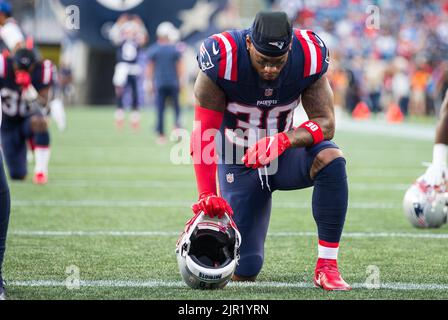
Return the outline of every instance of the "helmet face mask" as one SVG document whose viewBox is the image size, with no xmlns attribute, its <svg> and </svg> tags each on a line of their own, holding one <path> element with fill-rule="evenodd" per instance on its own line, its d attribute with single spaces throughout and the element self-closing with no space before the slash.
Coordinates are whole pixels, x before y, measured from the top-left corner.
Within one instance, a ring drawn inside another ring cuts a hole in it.
<svg viewBox="0 0 448 320">
<path fill-rule="evenodd" d="M 438 188 L 431 188 L 421 181 L 417 181 L 406 192 L 403 203 L 404 212 L 410 223 L 417 228 L 438 228 L 447 222 L 448 202 L 448 194 L 444 188 L 436 187 Z"/>
<path fill-rule="evenodd" d="M 232 277 L 237 265 L 239 257 L 239 248 L 241 241 L 241 236 L 236 226 L 230 216 L 226 214 L 222 219 L 211 218 L 203 213 L 200 213 L 188 221 L 184 232 L 178 241 L 176 248 L 176 254 L 180 272 L 185 283 L 193 289 L 220 289 L 225 287 Z"/>
</svg>

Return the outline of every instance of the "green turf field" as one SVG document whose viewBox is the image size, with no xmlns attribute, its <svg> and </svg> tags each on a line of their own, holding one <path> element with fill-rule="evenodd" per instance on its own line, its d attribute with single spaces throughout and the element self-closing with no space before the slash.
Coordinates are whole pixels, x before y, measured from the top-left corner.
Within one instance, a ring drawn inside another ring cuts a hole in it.
<svg viewBox="0 0 448 320">
<path fill-rule="evenodd" d="M 192 166 L 170 164 L 170 150 L 173 143 L 163 147 L 156 146 L 152 126 L 153 118 L 149 112 L 145 113 L 141 131 L 137 134 L 128 128 L 118 133 L 113 124 L 113 108 L 74 108 L 68 110 L 68 130 L 62 134 L 52 127 L 52 156 L 50 168 L 50 183 L 43 187 L 33 185 L 30 178 L 24 183 L 10 183 L 12 195 L 12 214 L 4 272 L 10 299 L 431 299 L 448 299 L 448 225 L 436 230 L 417 230 L 410 226 L 402 213 L 401 204 L 404 192 L 416 177 L 423 173 L 422 161 L 431 161 L 432 142 L 411 137 L 389 137 L 372 133 L 356 133 L 338 130 L 335 140 L 347 157 L 350 188 L 350 205 L 340 251 L 340 268 L 345 279 L 356 288 L 350 292 L 326 292 L 312 287 L 312 278 L 317 252 L 316 229 L 310 208 L 311 190 L 276 192 L 266 249 L 265 264 L 256 284 L 232 285 L 221 291 L 191 291 L 181 281 L 174 253 L 175 243 L 186 221 L 191 215 L 189 206 L 196 198 L 195 183 Z M 379 272 L 380 289 L 367 289 L 365 283 L 371 283 L 373 269 Z M 65 286 L 72 283 L 78 269 L 81 281 L 79 289 Z M 419 124 L 429 129 L 430 123 Z"/>
</svg>

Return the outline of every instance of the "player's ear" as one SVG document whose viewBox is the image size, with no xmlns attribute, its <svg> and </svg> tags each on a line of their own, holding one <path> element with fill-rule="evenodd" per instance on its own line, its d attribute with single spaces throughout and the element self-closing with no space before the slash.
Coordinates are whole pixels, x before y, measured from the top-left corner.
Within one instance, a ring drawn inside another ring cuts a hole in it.
<svg viewBox="0 0 448 320">
<path fill-rule="evenodd" d="M 246 47 L 248 51 L 252 45 L 251 39 L 250 38 L 248 34 L 246 37 Z"/>
</svg>

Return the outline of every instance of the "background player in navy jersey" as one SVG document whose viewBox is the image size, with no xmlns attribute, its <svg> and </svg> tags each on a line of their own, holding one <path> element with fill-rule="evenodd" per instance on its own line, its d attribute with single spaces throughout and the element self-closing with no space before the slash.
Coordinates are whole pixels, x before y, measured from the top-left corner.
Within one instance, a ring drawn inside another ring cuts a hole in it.
<svg viewBox="0 0 448 320">
<path fill-rule="evenodd" d="M 201 69 L 195 84 L 195 126 L 192 133 L 191 146 L 200 200 L 192 206 L 195 213 L 202 211 L 211 216 L 221 217 L 225 211 L 234 214 L 234 219 L 242 235 L 241 258 L 234 277 L 235 281 L 254 281 L 262 268 L 264 257 L 264 245 L 270 217 L 272 192 L 276 190 L 295 190 L 313 186 L 312 211 L 319 232 L 318 256 L 313 283 L 327 290 L 351 290 L 350 286 L 343 280 L 338 270 L 337 260 L 339 244 L 346 216 L 348 197 L 348 189 L 344 155 L 331 140 L 335 131 L 332 90 L 325 76 L 329 62 L 329 53 L 321 39 L 313 31 L 293 30 L 285 12 L 260 12 L 256 17 L 251 29 L 225 32 L 211 36 L 201 45 L 198 60 Z M 296 128 L 292 126 L 293 112 L 300 100 L 310 120 Z M 218 174 L 220 194 L 216 191 L 216 170 Z M 214 156 L 214 140 L 218 156 Z M 215 138 L 209 133 L 218 131 Z"/>
<path fill-rule="evenodd" d="M 117 102 L 117 110 L 115 114 L 116 124 L 118 128 L 122 128 L 124 124 L 125 113 L 124 112 L 126 92 L 129 91 L 132 100 L 131 104 L 133 111 L 131 114 L 131 124 L 134 129 L 138 129 L 140 124 L 140 110 L 142 95 L 142 88 L 139 82 L 142 75 L 142 67 L 139 62 L 141 50 L 148 40 L 148 34 L 145 26 L 141 18 L 135 15 L 124 14 L 123 13 L 111 29 L 109 36 L 113 43 L 119 47 L 117 51 L 117 62 L 113 79 L 113 83 L 115 87 Z"/>
<path fill-rule="evenodd" d="M 1 148 L 0 149 L 0 300 L 5 300 L 6 296 L 2 274 L 2 268 L 5 250 L 7 231 L 9 222 L 10 208 L 10 196 L 6 178 L 4 170 Z M 0 112 L 0 129 L 1 127 L 2 119 L 2 115 Z M 0 100 L 0 108 L 1 106 L 1 98 Z"/>
<path fill-rule="evenodd" d="M 168 99 L 171 99 L 175 113 L 175 121 L 174 125 L 176 129 L 180 127 L 180 109 L 179 102 L 180 80 L 182 76 L 182 66 L 181 53 L 176 44 L 179 32 L 171 22 L 162 22 L 158 27 L 156 32 L 158 41 L 149 47 L 147 54 L 149 62 L 148 65 L 148 78 L 151 79 L 151 87 L 155 94 L 157 110 L 157 122 L 156 129 L 158 136 L 156 142 L 162 145 L 166 143 L 164 121 L 165 107 Z"/>
<path fill-rule="evenodd" d="M 50 156 L 50 139 L 46 117 L 48 101 L 52 84 L 53 70 L 52 62 L 46 60 L 38 62 L 33 51 L 26 49 L 18 49 L 12 58 L 5 58 L 0 55 L 0 92 L 2 99 L 3 124 L 1 130 L 1 136 L 4 155 L 11 180 L 23 180 L 27 177 L 26 143 L 29 139 L 34 146 L 35 154 L 34 184 L 46 184 L 48 180 L 48 167 Z"/>
</svg>

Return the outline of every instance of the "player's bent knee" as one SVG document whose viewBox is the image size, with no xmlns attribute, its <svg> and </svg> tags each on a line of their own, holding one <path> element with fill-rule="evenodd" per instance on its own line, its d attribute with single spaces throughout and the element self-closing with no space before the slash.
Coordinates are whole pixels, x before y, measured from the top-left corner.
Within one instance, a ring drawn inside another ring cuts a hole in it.
<svg viewBox="0 0 448 320">
<path fill-rule="evenodd" d="M 313 162 L 312 166 L 310 170 L 310 176 L 313 180 L 319 172 L 328 165 L 336 159 L 339 158 L 343 158 L 343 153 L 340 149 L 334 148 L 328 148 L 319 152 L 316 156 Z"/>
<path fill-rule="evenodd" d="M 245 256 L 240 258 L 238 267 L 236 269 L 234 278 L 239 279 L 243 279 L 235 281 L 254 281 L 261 270 L 263 265 L 263 257 L 257 253 L 253 255 Z"/>
<path fill-rule="evenodd" d="M 2 196 L 9 193 L 9 188 L 7 182 L 6 184 L 6 180 L 3 184 L 1 180 L 0 183 L 0 196 Z"/>
<path fill-rule="evenodd" d="M 34 133 L 43 133 L 48 131 L 48 125 L 46 120 L 45 119 L 45 118 L 38 116 L 33 116 L 31 119 L 31 128 Z"/>
<path fill-rule="evenodd" d="M 24 181 L 26 178 L 26 173 L 25 175 L 23 174 L 19 174 L 11 173 L 10 176 L 11 180 L 16 181 Z"/>
<path fill-rule="evenodd" d="M 257 276 L 246 277 L 242 276 L 234 275 L 233 274 L 232 281 L 239 282 L 255 282 L 257 277 Z"/>
</svg>

